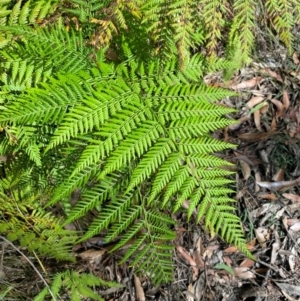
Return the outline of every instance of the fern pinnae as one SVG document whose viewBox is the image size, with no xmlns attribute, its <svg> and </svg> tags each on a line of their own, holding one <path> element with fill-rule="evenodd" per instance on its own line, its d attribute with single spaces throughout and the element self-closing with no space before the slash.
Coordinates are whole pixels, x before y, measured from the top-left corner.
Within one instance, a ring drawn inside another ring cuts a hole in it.
<svg viewBox="0 0 300 301">
<path fill-rule="evenodd" d="M 186 138 L 184 137 L 190 138 L 202 136 L 211 131 L 214 131 L 218 129 L 223 128 L 233 123 L 232 121 L 224 118 L 213 118 L 201 117 L 195 116 L 197 117 L 192 117 L 184 118 L 171 122 L 169 128 L 170 136 L 177 137 L 175 136 Z"/>
<path fill-rule="evenodd" d="M 281 0 L 276 2 L 272 0 L 268 0 L 265 4 L 267 11 L 272 19 L 274 28 L 275 28 L 282 40 L 288 48 L 291 53 L 291 46 L 293 43 L 294 36 L 292 33 L 292 28 L 294 24 L 294 17 L 292 12 L 293 10 L 293 6 L 291 1 Z M 295 6 L 296 7 L 300 6 L 298 2 Z"/>
<path fill-rule="evenodd" d="M 107 229 L 109 225 L 115 222 L 120 222 L 122 218 L 122 213 L 127 211 L 133 202 L 135 198 L 136 197 L 132 194 L 128 194 L 121 197 L 115 197 L 115 200 L 108 204 L 104 206 L 103 207 L 98 217 L 93 221 L 88 230 L 82 239 L 83 240 L 84 240 L 93 236 L 100 232 L 101 230 L 106 229 Z"/>
<path fill-rule="evenodd" d="M 234 3 L 234 10 L 236 14 L 234 18 L 230 34 L 230 40 L 234 43 L 235 38 L 240 41 L 242 49 L 244 52 L 243 56 L 245 61 L 249 61 L 250 56 L 250 52 L 254 44 L 254 39 L 255 17 L 255 10 L 257 3 L 253 0 L 236 0 Z"/>
<path fill-rule="evenodd" d="M 189 177 L 183 184 L 180 190 L 181 194 L 182 195 L 178 196 L 173 207 L 173 213 L 178 211 L 186 200 L 191 196 L 195 188 L 197 187 L 198 183 L 198 182 L 195 177 Z"/>
<path fill-rule="evenodd" d="M 100 177 L 111 172 L 116 170 L 125 165 L 132 160 L 131 158 L 148 150 L 151 145 L 155 139 L 159 138 L 159 133 L 156 129 L 157 125 L 156 126 L 154 122 L 154 126 L 150 124 L 150 126 L 143 128 L 143 127 L 137 130 L 132 132 L 116 149 L 111 155 L 106 164 L 100 176 Z"/>
<path fill-rule="evenodd" d="M 132 205 L 129 212 L 128 210 L 123 213 L 119 222 L 115 222 L 114 224 L 109 230 L 106 236 L 106 241 L 111 241 L 115 238 L 132 224 L 134 220 L 135 220 L 140 217 L 143 209 L 140 205 Z"/>
<path fill-rule="evenodd" d="M 204 136 L 200 138 L 184 139 L 180 140 L 178 144 L 178 149 L 184 154 L 188 155 L 192 155 L 196 153 L 203 154 L 208 154 L 223 150 L 224 149 L 230 148 L 234 148 L 237 146 L 236 145 L 226 142 L 217 140 L 209 137 Z"/>
<path fill-rule="evenodd" d="M 188 219 L 190 219 L 193 214 L 194 214 L 196 209 L 198 205 L 202 200 L 202 199 L 205 194 L 205 190 L 201 187 L 197 187 L 193 192 L 190 197 L 190 199 L 187 199 L 188 203 L 188 210 L 187 208 Z"/>
<path fill-rule="evenodd" d="M 170 199 L 170 197 L 174 195 L 177 191 L 179 191 L 184 182 L 189 178 L 189 167 L 185 165 L 183 166 L 182 166 L 177 170 L 172 179 L 168 184 L 165 190 L 162 203 L 162 208 L 167 204 Z"/>
<path fill-rule="evenodd" d="M 88 167 L 80 173 L 75 176 L 71 178 L 70 178 L 62 184 L 57 188 L 53 197 L 48 203 L 47 206 L 50 206 L 54 204 L 59 201 L 59 200 L 64 198 L 71 194 L 71 193 L 75 188 L 80 187 L 85 185 L 89 179 L 91 177 L 98 174 L 99 172 L 99 166 L 95 165 L 91 167 Z"/>
<path fill-rule="evenodd" d="M 150 177 L 154 172 L 166 159 L 170 155 L 172 151 L 168 139 L 164 139 L 160 138 L 156 142 L 149 150 L 141 160 L 137 167 L 134 170 L 127 191 L 129 191 Z"/>
<path fill-rule="evenodd" d="M 112 252 L 122 247 L 132 238 L 140 231 L 141 231 L 144 225 L 144 223 L 141 219 L 140 221 L 138 221 L 133 225 L 126 230 L 126 232 L 121 239 L 111 250 L 111 252 Z"/>
<path fill-rule="evenodd" d="M 133 258 L 133 260 L 131 264 L 131 266 L 135 267 L 136 266 L 142 261 L 149 251 L 150 247 L 151 249 L 151 245 L 147 243 L 148 237 L 148 233 L 144 233 L 139 236 L 128 249 L 125 254 L 123 258 L 121 259 L 120 263 L 122 263 L 126 262 L 129 258 Z"/>
<path fill-rule="evenodd" d="M 161 165 L 156 175 L 155 176 L 152 187 L 150 196 L 148 200 L 148 205 L 152 204 L 151 203 L 155 198 L 162 190 L 170 180 L 175 173 L 179 168 L 181 164 L 180 160 L 181 154 L 179 153 L 171 153 L 164 163 Z"/>
</svg>

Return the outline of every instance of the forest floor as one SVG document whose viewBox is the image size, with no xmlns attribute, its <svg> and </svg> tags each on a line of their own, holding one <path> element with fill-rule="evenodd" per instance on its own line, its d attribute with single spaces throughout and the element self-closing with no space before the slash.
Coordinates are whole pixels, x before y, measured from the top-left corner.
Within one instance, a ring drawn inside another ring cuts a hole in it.
<svg viewBox="0 0 300 301">
<path fill-rule="evenodd" d="M 268 49 L 257 56 L 250 66 L 237 72 L 230 81 L 225 83 L 219 73 L 206 76 L 206 84 L 224 87 L 237 91 L 238 95 L 224 100 L 223 104 L 236 108 L 237 112 L 234 118 L 239 119 L 239 123 L 215 134 L 220 138 L 237 145 L 236 149 L 219 155 L 236 164 L 236 197 L 238 209 L 245 231 L 249 249 L 256 258 L 256 262 L 246 257 L 231 246 L 227 245 L 217 237 L 213 237 L 203 230 L 202 224 L 196 225 L 193 220 L 188 223 L 185 213 L 174 216 L 178 223 L 176 228 L 177 236 L 173 255 L 174 261 L 175 278 L 172 284 L 154 287 L 150 284 L 147 275 L 135 275 L 127 264 L 117 265 L 123 249 L 112 255 L 107 252 L 108 248 L 100 248 L 101 238 L 95 238 L 88 242 L 89 248 L 85 251 L 74 248 L 78 260 L 75 264 L 50 262 L 46 261 L 39 264 L 37 259 L 32 256 L 30 260 L 40 269 L 42 265 L 48 273 L 68 268 L 78 271 L 90 271 L 102 278 L 119 282 L 124 287 L 105 289 L 99 293 L 105 300 L 116 301 L 152 300 L 165 301 L 216 301 L 252 300 L 259 301 L 300 300 L 300 261 L 299 257 L 300 229 L 300 89 L 300 52 L 294 52 L 292 56 L 287 55 L 286 50 L 278 46 L 266 56 Z M 15 284 L 14 290 L 19 291 L 20 299 L 3 299 L 7 300 L 29 300 L 44 286 L 25 258 L 20 258 L 11 247 L 7 244 L 5 260 L 1 260 L 0 272 L 5 267 L 6 280 L 0 273 L 0 282 L 8 282 L 8 288 Z"/>
</svg>

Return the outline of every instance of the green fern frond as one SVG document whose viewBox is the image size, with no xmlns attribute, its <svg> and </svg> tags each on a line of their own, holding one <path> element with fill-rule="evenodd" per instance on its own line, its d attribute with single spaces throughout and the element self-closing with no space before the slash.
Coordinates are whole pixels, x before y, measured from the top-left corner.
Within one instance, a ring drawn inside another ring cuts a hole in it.
<svg viewBox="0 0 300 301">
<path fill-rule="evenodd" d="M 103 229 L 107 229 L 108 227 L 116 222 L 121 220 L 122 213 L 127 211 L 130 207 L 134 200 L 134 196 L 132 194 L 128 194 L 123 197 L 118 197 L 113 201 L 112 202 L 107 204 L 101 211 L 98 216 L 92 223 L 89 228 L 89 229 L 82 240 L 84 240 L 95 235 L 101 231 Z"/>
<path fill-rule="evenodd" d="M 97 294 L 99 293 L 95 293 L 94 288 L 96 286 L 101 286 L 112 287 L 117 288 L 122 286 L 117 283 L 113 282 L 105 281 L 96 276 L 89 274 L 83 273 L 79 274 L 78 272 L 66 270 L 66 271 L 56 274 L 51 282 L 50 287 L 52 297 L 59 297 L 59 292 L 62 291 L 68 295 L 72 300 L 76 301 L 80 301 L 84 300 L 88 298 L 95 300 L 103 301 L 104 299 Z M 36 301 L 44 301 L 49 293 L 45 287 L 33 300 Z"/>
<path fill-rule="evenodd" d="M 70 195 L 72 191 L 73 191 L 78 187 L 84 186 L 90 178 L 94 176 L 98 173 L 99 173 L 99 166 L 95 165 L 97 166 L 89 167 L 88 167 L 80 173 L 75 176 L 70 178 L 69 180 L 62 183 L 57 189 L 52 199 L 48 204 L 48 206 L 52 205 L 58 201 L 65 198 L 65 197 Z"/>
<path fill-rule="evenodd" d="M 37 207 L 37 200 L 40 196 L 32 194 L 30 186 L 19 185 L 21 180 L 9 178 L 0 182 L 0 205 L 5 215 L 0 216 L 0 224 L 1 234 L 6 236 L 11 241 L 19 240 L 20 245 L 28 248 L 29 251 L 35 251 L 44 256 L 51 256 L 57 259 L 64 260 L 75 260 L 71 255 L 71 246 L 75 243 L 77 236 L 75 232 L 66 230 L 62 228 L 61 221 L 49 213 L 46 213 L 41 207 Z M 5 194 L 8 190 L 10 195 Z"/>
<path fill-rule="evenodd" d="M 189 200 L 188 216 L 199 209 L 198 219 L 211 214 L 208 207 L 219 208 L 218 215 L 226 227 L 220 227 L 216 219 L 209 216 L 206 220 L 206 227 L 239 246 L 245 250 L 242 229 L 227 196 L 232 191 L 224 189 L 231 181 L 226 177 L 231 173 L 222 167 L 229 164 L 212 154 L 235 145 L 210 138 L 210 132 L 233 123 L 222 116 L 234 111 L 215 104 L 219 99 L 236 94 L 227 90 L 207 86 L 201 83 L 204 71 L 213 69 L 208 60 L 199 55 L 186 58 L 183 66 L 181 60 L 169 53 L 170 61 L 164 62 L 160 58 L 143 61 L 137 60 L 127 41 L 122 44 L 122 62 L 109 64 L 105 59 L 104 50 L 97 52 L 84 42 L 84 29 L 76 41 L 77 32 L 72 29 L 68 31 L 60 24 L 47 28 L 7 27 L 6 31 L 21 38 L 11 41 L 12 54 L 6 49 L 2 52 L 6 62 L 7 84 L 3 112 L 0 117 L 0 122 L 8 135 L 0 145 L 3 150 L 16 150 L 18 158 L 12 164 L 13 171 L 19 178 L 18 165 L 23 172 L 28 166 L 31 171 L 23 184 L 29 196 L 41 195 L 42 185 L 48 188 L 45 201 L 48 207 L 60 202 L 66 216 L 64 225 L 86 215 L 92 210 L 97 215 L 82 237 L 81 241 L 105 231 L 107 242 L 118 240 L 112 251 L 125 246 L 129 248 L 125 258 L 130 258 L 138 270 L 149 273 L 156 283 L 172 277 L 170 259 L 172 255 L 170 241 L 174 239 L 173 222 L 162 210 L 177 211 Z M 49 244 L 55 242 L 62 233 L 41 230 L 44 236 L 49 237 Z M 168 3 L 163 9 L 170 6 L 179 16 L 167 15 L 170 20 L 182 17 L 179 4 Z M 80 195 L 75 204 L 70 204 L 70 196 L 75 191 L 80 191 Z M 23 235 L 22 229 L 11 236 L 16 240 Z M 44 68 L 50 71 L 45 78 L 38 75 Z M 66 254 L 64 247 L 67 240 L 62 239 L 61 253 Z M 215 59 L 216 65 L 226 66 L 225 62 Z M 12 85 L 20 85 L 21 89 L 17 91 L 12 89 Z M 23 163 L 31 157 L 36 164 Z M 36 63 L 35 58 L 40 52 L 42 60 Z M 194 7 L 185 2 L 187 10 Z M 63 66 L 60 71 L 58 63 Z"/>
<path fill-rule="evenodd" d="M 268 0 L 265 3 L 266 10 L 271 20 L 273 26 L 278 33 L 281 39 L 285 44 L 288 48 L 291 53 L 292 48 L 294 35 L 293 36 L 292 30 L 294 23 L 293 7 L 298 7 L 299 7 L 299 3 L 295 3 L 295 6 L 293 6 L 292 1 L 281 0 L 279 1 Z"/>
<path fill-rule="evenodd" d="M 255 36 L 254 38 L 256 14 L 255 10 L 257 3 L 253 0 L 235 0 L 233 7 L 235 15 L 234 18 L 230 33 L 230 43 L 240 43 L 241 47 L 243 53 L 244 61 L 249 61 L 252 47 L 253 49 L 254 42 Z"/>
<path fill-rule="evenodd" d="M 201 1 L 201 7 L 203 10 L 202 17 L 205 24 L 207 46 L 210 52 L 214 52 L 216 50 L 217 44 L 222 38 L 222 32 L 221 32 L 225 25 L 226 9 L 226 4 L 224 0 L 217 0 L 209 1 L 211 0 Z"/>
</svg>

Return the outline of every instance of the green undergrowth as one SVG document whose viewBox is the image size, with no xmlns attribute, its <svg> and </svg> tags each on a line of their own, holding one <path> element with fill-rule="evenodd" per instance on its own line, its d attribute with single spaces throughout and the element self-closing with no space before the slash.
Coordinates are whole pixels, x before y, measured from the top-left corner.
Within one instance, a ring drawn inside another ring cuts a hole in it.
<svg viewBox="0 0 300 301">
<path fill-rule="evenodd" d="M 229 163 L 213 154 L 236 146 L 213 138 L 209 134 L 236 122 L 228 117 L 235 110 L 217 104 L 221 99 L 235 95 L 233 92 L 204 84 L 204 76 L 212 72 L 220 71 L 230 74 L 241 64 L 249 60 L 254 41 L 253 30 L 256 25 L 254 1 L 232 1 L 234 17 L 229 18 L 223 1 L 184 2 L 164 1 L 32 1 L 2 1 L 0 5 L 0 103 L 1 207 L 0 234 L 41 256 L 48 256 L 61 260 L 73 260 L 71 249 L 74 244 L 100 234 L 105 235 L 106 242 L 117 241 L 111 252 L 125 246 L 127 250 L 121 262 L 128 262 L 135 272 L 142 272 L 156 284 L 173 281 L 172 253 L 175 236 L 173 213 L 186 210 L 188 219 L 193 218 L 193 212 L 197 212 L 195 219 L 213 234 L 217 234 L 249 256 L 240 219 L 236 214 L 235 201 L 231 197 Z M 293 39 L 288 34 L 296 19 L 287 12 L 278 13 L 292 4 L 268 1 L 260 9 L 269 13 L 275 29 L 287 45 L 291 45 Z M 81 295 L 93 298 L 89 286 L 103 285 L 91 276 L 69 272 L 63 272 L 54 277 L 51 289 L 57 293 L 67 284 L 70 296 L 74 296 L 72 280 L 81 284 L 76 286 Z M 213 53 L 225 28 L 229 33 L 227 43 L 227 59 L 218 57 Z M 80 237 L 75 231 L 67 231 L 64 227 L 72 222 L 91 219 L 90 211 L 94 217 Z M 45 289 L 36 300 L 43 300 L 46 295 Z M 242 37 L 236 28 L 244 28 Z M 206 47 L 206 53 L 197 50 Z M 188 209 L 182 209 L 187 201 Z M 72 199 L 75 191 L 78 198 Z"/>
</svg>

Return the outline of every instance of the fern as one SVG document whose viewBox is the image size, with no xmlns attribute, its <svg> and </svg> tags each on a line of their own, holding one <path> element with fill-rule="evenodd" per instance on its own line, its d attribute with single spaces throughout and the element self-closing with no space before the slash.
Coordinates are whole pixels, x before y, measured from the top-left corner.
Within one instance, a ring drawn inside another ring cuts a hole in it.
<svg viewBox="0 0 300 301">
<path fill-rule="evenodd" d="M 80 274 L 77 272 L 67 270 L 67 271 L 62 272 L 55 275 L 51 283 L 51 292 L 52 297 L 59 297 L 59 293 L 67 293 L 68 297 L 70 297 L 70 300 L 79 301 L 89 298 L 93 300 L 98 300 L 100 301 L 105 300 L 96 293 L 90 287 L 100 286 L 113 287 L 121 287 L 118 283 L 105 281 L 91 274 L 86 274 L 84 273 Z M 37 301 L 43 301 L 47 297 L 48 293 L 47 289 L 45 288 L 32 300 Z"/>
<path fill-rule="evenodd" d="M 3 233 L 32 250 L 57 258 L 69 258 L 67 250 L 75 235 L 64 230 L 61 226 L 86 216 L 91 209 L 96 215 L 81 241 L 105 231 L 107 241 L 117 241 L 114 249 L 128 246 L 123 262 L 129 259 L 136 270 L 146 272 L 158 283 L 172 279 L 171 255 L 174 221 L 167 216 L 182 209 L 183 204 L 188 200 L 187 216 L 191 219 L 196 209 L 196 219 L 214 234 L 219 234 L 228 242 L 234 244 L 248 255 L 239 219 L 235 213 L 234 201 L 228 197 L 232 192 L 228 187 L 231 182 L 227 176 L 232 174 L 222 167 L 229 164 L 213 154 L 235 145 L 210 138 L 211 133 L 234 122 L 225 117 L 234 110 L 215 104 L 221 99 L 235 94 L 229 91 L 205 85 L 202 79 L 207 73 L 222 70 L 232 73 L 239 63 L 217 57 L 213 54 L 220 42 L 227 45 L 227 58 L 242 62 L 250 61 L 260 14 L 264 14 L 283 42 L 291 49 L 293 41 L 291 30 L 299 18 L 299 6 L 297 1 L 266 1 L 259 6 L 252 0 L 220 1 L 114 1 L 79 0 L 57 1 L 34 0 L 30 1 L 2 1 L 0 5 L 1 106 L 0 119 L 0 151 L 8 160 L 3 163 L 5 174 L 0 185 L 4 213 L 0 225 Z M 65 216 L 63 221 L 56 219 L 43 208 L 60 202 Z M 70 204 L 70 195 L 79 189 L 81 195 L 76 204 Z M 204 46 L 210 55 L 191 54 Z M 60 241 L 61 257 L 50 245 Z M 54 291 L 58 292 L 62 278 L 58 275 Z M 19 214 L 14 214 L 15 206 L 19 206 Z"/>
<path fill-rule="evenodd" d="M 172 247 L 167 243 L 175 238 L 172 228 L 174 223 L 167 214 L 180 210 L 185 200 L 190 200 L 189 217 L 195 209 L 198 213 L 198 222 L 205 216 L 205 226 L 213 233 L 218 233 L 225 239 L 247 253 L 242 230 L 231 199 L 227 197 L 228 191 L 222 187 L 232 182 L 225 177 L 231 173 L 221 168 L 228 163 L 210 154 L 234 145 L 210 138 L 209 133 L 233 123 L 222 116 L 234 111 L 214 103 L 220 99 L 235 94 L 231 92 L 199 83 L 205 71 L 229 64 L 221 60 L 214 60 L 216 67 L 199 54 L 184 62 L 175 56 L 167 63 L 161 64 L 161 58 L 145 61 L 137 60 L 125 39 L 122 43 L 124 59 L 120 64 L 108 63 L 102 50 L 96 53 L 71 29 L 64 29 L 60 23 L 54 27 L 33 29 L 22 26 L 2 27 L 8 34 L 22 36 L 22 41 L 12 40 L 10 48 L 12 52 L 3 51 L 2 55 L 21 62 L 26 54 L 26 66 L 32 66 L 32 74 L 41 67 L 35 63 L 35 55 L 28 51 L 36 47 L 47 65 L 50 61 L 51 70 L 44 81 L 37 82 L 32 86 L 24 84 L 19 92 L 5 87 L 4 109 L 0 118 L 1 125 L 14 140 L 2 139 L 2 150 L 14 152 L 20 157 L 11 161 L 12 172 L 25 171 L 31 163 L 32 174 L 23 184 L 32 185 L 38 196 L 41 183 L 49 188 L 46 193 L 51 196 L 48 206 L 61 202 L 67 216 L 65 224 L 84 216 L 91 210 L 100 211 L 81 240 L 91 237 L 106 229 L 106 241 L 119 240 L 114 249 L 129 245 L 124 261 L 130 258 L 137 271 L 149 272 L 155 284 L 172 278 L 171 253 Z M 14 82 L 22 82 L 26 73 L 23 69 L 14 67 L 7 77 Z M 70 194 L 77 189 L 81 189 L 80 198 L 72 209 L 69 203 Z M 48 46 L 56 44 L 56 53 Z M 18 231 L 13 238 L 17 239 L 21 235 Z M 57 62 L 65 66 L 59 70 Z"/>
<path fill-rule="evenodd" d="M 27 247 L 29 251 L 36 251 L 43 256 L 47 255 L 62 260 L 74 260 L 70 253 L 72 245 L 76 242 L 77 237 L 76 233 L 72 231 L 64 230 L 62 226 L 62 221 L 56 218 L 51 214 L 44 211 L 38 206 L 38 199 L 41 194 L 32 194 L 32 187 L 28 185 L 22 185 L 22 181 L 9 178 L 0 182 L 1 195 L 0 200 L 1 207 L 0 228 L 0 233 L 7 236 L 10 241 L 14 241 L 18 240 L 22 247 Z M 21 176 L 24 178 L 28 177 L 30 172 Z"/>
</svg>

